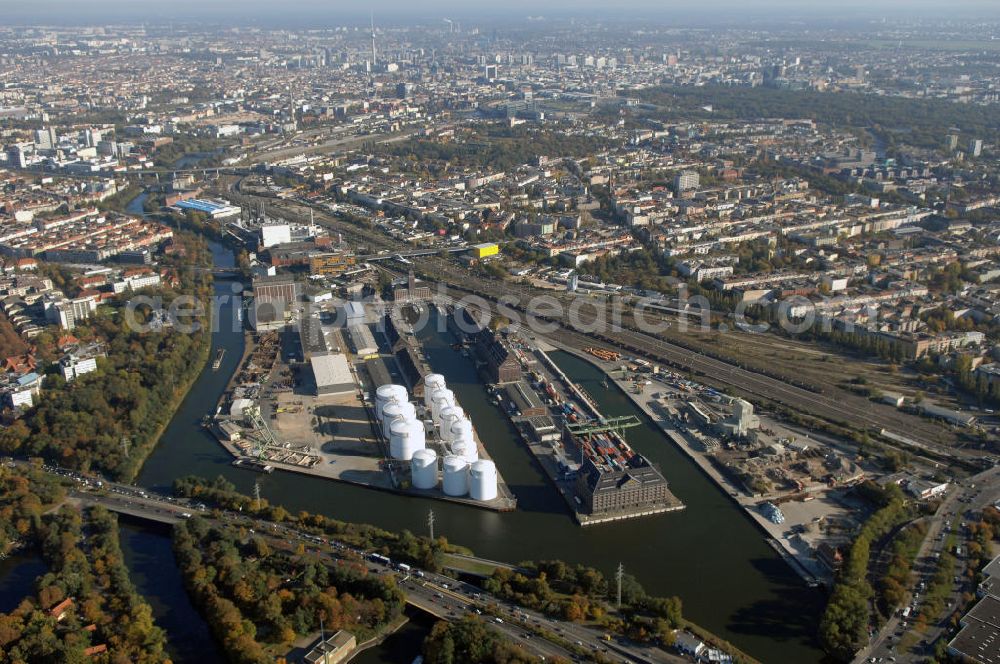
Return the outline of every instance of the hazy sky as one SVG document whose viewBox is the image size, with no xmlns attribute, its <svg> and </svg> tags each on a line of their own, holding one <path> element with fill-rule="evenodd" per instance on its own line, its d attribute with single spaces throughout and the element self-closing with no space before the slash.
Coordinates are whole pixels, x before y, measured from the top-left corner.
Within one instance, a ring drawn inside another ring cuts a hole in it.
<svg viewBox="0 0 1000 664">
<path fill-rule="evenodd" d="M 105 22 L 117 20 L 208 19 L 236 24 L 255 23 L 265 20 L 314 21 L 330 24 L 357 19 L 372 10 L 386 21 L 425 18 L 445 15 L 470 19 L 476 16 L 504 16 L 512 19 L 533 16 L 603 15 L 627 19 L 630 12 L 638 15 L 682 19 L 714 18 L 724 20 L 738 15 L 786 17 L 820 16 L 840 20 L 863 17 L 900 15 L 907 17 L 935 14 L 951 17 L 994 18 L 1000 16 L 1000 0 L 559 0 L 495 0 L 488 2 L 467 0 L 261 0 L 0 0 L 0 10 L 6 20 L 20 22 Z"/>
</svg>

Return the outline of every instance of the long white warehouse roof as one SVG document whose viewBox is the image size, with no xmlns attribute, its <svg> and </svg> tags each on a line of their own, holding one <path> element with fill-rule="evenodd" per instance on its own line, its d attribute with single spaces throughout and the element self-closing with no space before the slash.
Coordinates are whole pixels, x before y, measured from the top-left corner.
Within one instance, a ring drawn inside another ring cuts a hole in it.
<svg viewBox="0 0 1000 664">
<path fill-rule="evenodd" d="M 339 386 L 354 383 L 347 359 L 342 353 L 329 354 L 313 355 L 310 360 L 317 386 L 321 388 L 327 386 Z"/>
</svg>

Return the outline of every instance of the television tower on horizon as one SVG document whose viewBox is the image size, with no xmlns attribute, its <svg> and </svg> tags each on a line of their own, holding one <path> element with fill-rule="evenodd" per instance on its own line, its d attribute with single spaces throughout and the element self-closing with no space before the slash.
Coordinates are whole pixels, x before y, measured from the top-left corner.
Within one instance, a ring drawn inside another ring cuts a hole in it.
<svg viewBox="0 0 1000 664">
<path fill-rule="evenodd" d="M 375 93 L 374 73 L 375 73 L 377 55 L 376 54 L 376 38 L 374 26 L 374 15 L 372 9 L 370 17 L 371 24 L 371 62 L 369 70 L 370 96 L 374 99 Z"/>
<path fill-rule="evenodd" d="M 376 61 L 376 37 L 374 25 L 374 17 L 372 11 L 371 16 L 371 47 L 372 65 L 374 69 Z"/>
</svg>

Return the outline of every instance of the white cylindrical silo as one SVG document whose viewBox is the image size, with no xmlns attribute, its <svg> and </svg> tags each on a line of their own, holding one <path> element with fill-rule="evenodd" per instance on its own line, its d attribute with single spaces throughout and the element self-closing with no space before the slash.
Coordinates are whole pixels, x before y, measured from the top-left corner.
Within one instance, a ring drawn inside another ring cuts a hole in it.
<svg viewBox="0 0 1000 664">
<path fill-rule="evenodd" d="M 444 493 L 449 496 L 462 496 L 468 493 L 468 466 L 467 462 L 459 457 L 453 455 L 445 456 L 442 466 L 442 485 Z"/>
<path fill-rule="evenodd" d="M 376 389 L 375 413 L 377 417 L 381 418 L 384 406 L 392 401 L 406 402 L 408 399 L 408 394 L 405 386 L 394 384 L 384 384 Z"/>
<path fill-rule="evenodd" d="M 424 376 L 424 406 L 431 409 L 432 397 L 436 391 L 445 389 L 446 383 L 444 375 L 432 373 Z"/>
<path fill-rule="evenodd" d="M 425 448 L 425 440 L 423 426 L 418 420 L 397 417 L 391 422 L 389 439 L 390 443 L 390 454 L 393 459 L 402 460 L 410 460 L 415 452 Z"/>
<path fill-rule="evenodd" d="M 432 449 L 425 448 L 415 451 L 411 460 L 411 477 L 414 488 L 421 489 L 433 489 L 437 484 L 438 477 L 437 464 L 437 453 Z"/>
<path fill-rule="evenodd" d="M 436 423 L 438 419 L 440 410 L 445 407 L 450 406 L 455 404 L 454 394 L 451 390 L 444 388 L 435 391 L 431 397 L 431 410 L 432 418 Z"/>
<path fill-rule="evenodd" d="M 472 463 L 478 460 L 478 448 L 473 440 L 466 441 L 455 441 L 450 444 L 452 454 L 463 458 L 468 463 Z"/>
<path fill-rule="evenodd" d="M 481 459 L 473 463 L 469 469 L 469 485 L 470 497 L 478 501 L 489 501 L 497 498 L 497 473 L 495 465 L 492 461 Z"/>
<path fill-rule="evenodd" d="M 464 411 L 459 405 L 453 405 L 442 408 L 439 414 L 438 421 L 439 435 L 442 440 L 450 443 L 452 439 L 451 434 L 452 426 L 464 418 Z"/>
<path fill-rule="evenodd" d="M 449 435 L 452 442 L 463 442 L 474 443 L 473 429 L 471 421 L 467 416 L 451 423 Z"/>
<path fill-rule="evenodd" d="M 388 439 L 390 435 L 390 427 L 393 422 L 398 419 L 407 420 L 415 419 L 415 408 L 408 402 L 401 402 L 393 401 L 386 404 L 382 412 L 382 427 L 383 435 Z"/>
</svg>

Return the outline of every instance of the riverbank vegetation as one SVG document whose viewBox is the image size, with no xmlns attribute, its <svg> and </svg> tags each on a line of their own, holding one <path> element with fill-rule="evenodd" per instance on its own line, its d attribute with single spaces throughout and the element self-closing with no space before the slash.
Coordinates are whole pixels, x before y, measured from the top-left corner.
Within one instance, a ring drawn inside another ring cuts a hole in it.
<svg viewBox="0 0 1000 664">
<path fill-rule="evenodd" d="M 175 527 L 174 551 L 190 595 L 234 664 L 265 664 L 285 653 L 297 638 L 319 632 L 321 619 L 326 631 L 349 630 L 361 642 L 378 634 L 401 615 L 405 599 L 391 575 L 379 576 L 370 574 L 362 564 L 331 560 L 305 551 L 303 547 L 279 549 L 259 536 L 235 527 L 214 527 L 201 518 L 195 517 Z"/>
<path fill-rule="evenodd" d="M 50 366 L 38 405 L 0 433 L 0 452 L 43 457 L 52 463 L 86 472 L 97 471 L 122 482 L 132 480 L 207 359 L 210 343 L 209 312 L 212 292 L 210 272 L 189 268 L 193 266 L 208 266 L 211 262 L 206 242 L 193 234 L 179 232 L 174 236 L 177 251 L 163 259 L 163 265 L 177 277 L 176 287 L 146 292 L 161 299 L 164 314 L 178 297 L 189 296 L 203 307 L 202 318 L 179 318 L 179 323 L 199 322 L 194 331 L 176 329 L 170 319 L 156 318 L 147 307 L 135 310 L 137 321 L 147 329 L 134 329 L 129 317 L 126 296 L 99 307 L 95 317 L 73 331 L 78 338 L 103 342 L 108 357 L 99 363 L 98 370 L 66 384 L 55 365 Z M 56 346 L 55 335 L 46 331 L 36 339 L 40 349 Z M 187 304 L 177 311 L 192 311 Z"/>
<path fill-rule="evenodd" d="M 16 546 L 32 544 L 44 512 L 54 505 L 61 503 L 65 496 L 65 488 L 59 480 L 37 468 L 10 467 L 0 465 L 0 556 L 5 555 Z"/>
<path fill-rule="evenodd" d="M 562 561 L 521 562 L 516 570 L 497 568 L 483 583 L 484 590 L 493 595 L 508 600 L 558 619 L 587 624 L 638 641 L 669 648 L 674 642 L 674 634 L 677 629 L 685 629 L 695 633 L 706 642 L 732 655 L 735 662 L 750 662 L 754 660 L 734 646 L 683 618 L 681 598 L 650 596 L 633 576 L 624 573 L 622 580 L 621 607 L 617 607 L 617 585 L 610 583 L 600 570 L 580 565 L 572 566 Z"/>
<path fill-rule="evenodd" d="M 192 475 L 175 480 L 173 489 L 176 495 L 201 502 L 212 508 L 235 511 L 256 516 L 279 523 L 287 523 L 304 532 L 335 539 L 359 548 L 387 555 L 399 562 L 406 562 L 431 571 L 441 571 L 443 553 L 470 553 L 468 549 L 451 544 L 444 537 L 430 538 L 417 536 L 407 530 L 397 533 L 381 529 L 371 525 L 346 522 L 320 515 L 302 511 L 294 515 L 280 506 L 272 505 L 265 499 L 258 500 L 238 492 L 233 484 L 221 476 L 209 481 Z"/>
<path fill-rule="evenodd" d="M 124 662 L 147 664 L 168 662 L 163 631 L 154 625 L 151 608 L 132 585 L 120 548 L 117 519 L 102 507 L 91 507 L 82 512 L 67 506 L 54 513 L 43 517 L 33 533 L 50 571 L 36 580 L 37 596 L 25 598 L 11 614 L 0 614 L 0 661 L 22 664 L 47 664 L 51 662 L 94 662 L 98 664 Z"/>
</svg>

